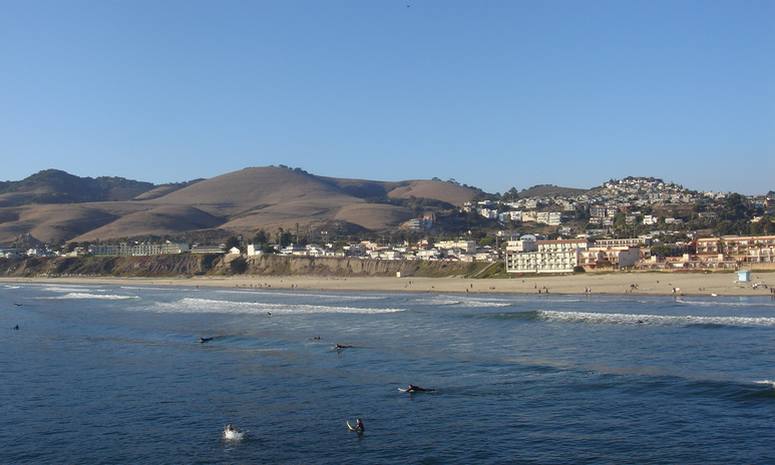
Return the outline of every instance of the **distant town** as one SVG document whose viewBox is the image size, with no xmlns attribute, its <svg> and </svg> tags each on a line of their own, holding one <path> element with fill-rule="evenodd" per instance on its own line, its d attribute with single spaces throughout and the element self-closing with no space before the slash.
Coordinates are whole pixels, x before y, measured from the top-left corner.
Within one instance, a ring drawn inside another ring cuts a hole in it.
<svg viewBox="0 0 775 465">
<path fill-rule="evenodd" d="M 483 194 L 481 199 L 466 202 L 454 211 L 443 214 L 428 210 L 401 224 L 396 231 L 356 234 L 322 230 L 301 232 L 257 230 L 251 237 L 236 234 L 214 244 L 182 239 L 141 239 L 86 243 L 44 244 L 27 234 L 19 237 L 15 243 L 0 248 L 0 257 L 10 259 L 25 257 L 140 256 L 190 254 L 220 255 L 248 260 L 267 254 L 311 258 L 325 257 L 382 260 L 409 260 L 483 262 L 502 265 L 504 276 L 549 273 L 652 270 L 669 271 L 696 270 L 775 269 L 775 192 L 753 197 L 727 193 L 692 191 L 656 178 L 631 177 L 619 180 L 611 180 L 597 188 L 586 191 L 548 186 L 537 186 L 521 192 L 514 189 L 503 194 Z M 451 216 L 465 219 L 468 229 L 452 232 L 442 223 Z"/>
</svg>

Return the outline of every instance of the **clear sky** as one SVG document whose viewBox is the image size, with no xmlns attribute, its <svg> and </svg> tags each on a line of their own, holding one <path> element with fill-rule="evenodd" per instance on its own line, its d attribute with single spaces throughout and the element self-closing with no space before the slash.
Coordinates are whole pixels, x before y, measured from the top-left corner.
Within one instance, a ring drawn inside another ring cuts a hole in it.
<svg viewBox="0 0 775 465">
<path fill-rule="evenodd" d="M 608 179 L 634 175 L 658 176 L 694 188 L 755 193 L 775 189 L 775 1 L 631 1 L 280 0 L 276 1 L 75 1 L 0 0 L 0 179 L 19 179 L 41 169 L 56 167 L 82 176 L 115 175 L 161 183 L 206 177 L 249 166 L 284 164 L 324 175 L 391 180 L 429 177 L 451 178 L 492 192 L 544 183 L 590 188 Z"/>
</svg>

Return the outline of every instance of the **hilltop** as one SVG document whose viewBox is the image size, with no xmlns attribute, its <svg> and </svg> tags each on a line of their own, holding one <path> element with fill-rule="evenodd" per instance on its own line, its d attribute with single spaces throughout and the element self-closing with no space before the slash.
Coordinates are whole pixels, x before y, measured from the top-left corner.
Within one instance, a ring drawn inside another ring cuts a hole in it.
<svg viewBox="0 0 775 465">
<path fill-rule="evenodd" d="M 82 202 L 129 200 L 156 187 L 152 183 L 136 181 L 118 177 L 101 177 L 95 178 L 75 176 L 64 171 L 52 169 L 39 172 L 19 181 L 12 181 L 0 182 L 0 207 L 14 206 L 34 203 L 39 204 L 54 204 Z"/>
<path fill-rule="evenodd" d="M 530 187 L 519 192 L 519 197 L 522 198 L 547 197 L 562 196 L 572 197 L 586 193 L 589 190 L 581 188 L 577 188 L 563 187 L 550 184 L 542 184 Z"/>
</svg>

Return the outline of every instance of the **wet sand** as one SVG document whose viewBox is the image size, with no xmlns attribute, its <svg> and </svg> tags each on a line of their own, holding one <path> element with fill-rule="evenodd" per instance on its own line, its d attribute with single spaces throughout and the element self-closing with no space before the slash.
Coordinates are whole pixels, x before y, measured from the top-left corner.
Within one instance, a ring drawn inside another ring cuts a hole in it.
<svg viewBox="0 0 775 465">
<path fill-rule="evenodd" d="M 738 283 L 736 273 L 668 273 L 640 272 L 642 273 L 579 274 L 564 276 L 538 276 L 502 279 L 430 278 L 288 276 L 257 276 L 247 275 L 224 277 L 160 278 L 90 277 L 48 278 L 0 278 L 1 283 L 55 283 L 168 286 L 191 286 L 233 288 L 265 288 L 315 290 L 350 291 L 439 292 L 451 292 L 477 294 L 488 293 L 553 294 L 606 294 L 679 295 L 760 296 L 774 296 L 772 289 L 775 284 L 775 272 L 754 272 L 750 283 Z M 754 289 L 755 282 L 763 284 Z"/>
</svg>

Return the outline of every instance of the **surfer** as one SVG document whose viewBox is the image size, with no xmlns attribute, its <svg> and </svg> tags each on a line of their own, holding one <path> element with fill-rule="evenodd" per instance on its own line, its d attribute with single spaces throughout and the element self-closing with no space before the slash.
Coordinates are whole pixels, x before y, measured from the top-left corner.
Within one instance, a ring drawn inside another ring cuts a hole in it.
<svg viewBox="0 0 775 465">
<path fill-rule="evenodd" d="M 199 343 L 202 344 L 209 342 L 214 339 L 212 338 L 214 337 L 200 337 L 199 339 Z M 231 425 L 226 425 L 229 426 Z"/>
<path fill-rule="evenodd" d="M 405 392 L 409 393 L 424 392 L 433 392 L 434 390 L 435 389 L 430 389 L 424 388 L 410 384 L 409 384 L 407 388 L 406 387 Z"/>
<path fill-rule="evenodd" d="M 14 303 L 15 306 L 20 307 L 24 305 L 20 303 Z"/>
<path fill-rule="evenodd" d="M 14 326 L 13 330 L 19 330 L 20 328 L 18 324 Z"/>
<path fill-rule="evenodd" d="M 342 344 L 336 343 L 334 349 L 338 351 L 340 351 L 344 349 L 353 348 L 353 346 L 352 345 Z"/>
<path fill-rule="evenodd" d="M 363 422 L 361 418 L 357 418 L 356 421 L 355 426 L 350 425 L 349 421 L 347 422 L 346 423 L 349 429 L 354 432 L 360 434 L 364 433 L 365 429 L 364 423 Z"/>
</svg>

